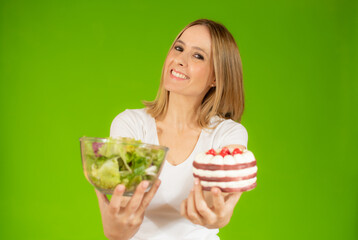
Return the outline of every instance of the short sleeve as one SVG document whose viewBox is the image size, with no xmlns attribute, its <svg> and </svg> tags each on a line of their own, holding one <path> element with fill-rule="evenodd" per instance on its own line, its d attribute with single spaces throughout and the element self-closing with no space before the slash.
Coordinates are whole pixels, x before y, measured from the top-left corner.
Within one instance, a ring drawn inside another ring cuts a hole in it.
<svg viewBox="0 0 358 240">
<path fill-rule="evenodd" d="M 119 137 L 125 137 L 139 139 L 141 138 L 140 129 L 140 127 L 138 123 L 139 118 L 136 113 L 130 110 L 125 110 L 125 111 L 116 116 L 112 122 L 110 129 L 110 136 L 114 138 Z"/>
<path fill-rule="evenodd" d="M 224 121 L 218 133 L 221 136 L 219 137 L 220 141 L 219 144 L 220 148 L 225 146 L 232 145 L 242 145 L 246 147 L 247 149 L 248 135 L 246 128 L 243 125 L 232 120 L 227 120 L 225 121 Z"/>
</svg>

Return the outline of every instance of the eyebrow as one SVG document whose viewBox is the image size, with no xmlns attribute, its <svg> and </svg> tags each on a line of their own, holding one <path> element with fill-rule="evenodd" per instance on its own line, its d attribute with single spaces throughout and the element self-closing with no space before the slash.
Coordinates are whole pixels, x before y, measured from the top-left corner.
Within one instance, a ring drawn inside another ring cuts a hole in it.
<svg viewBox="0 0 358 240">
<path fill-rule="evenodd" d="M 195 46 L 191 47 L 198 50 L 199 50 L 203 52 L 208 56 L 209 56 L 206 52 L 206 50 L 205 52 L 202 48 Z M 182 43 L 180 44 L 186 45 L 182 40 L 178 39 L 177 42 Z"/>
</svg>

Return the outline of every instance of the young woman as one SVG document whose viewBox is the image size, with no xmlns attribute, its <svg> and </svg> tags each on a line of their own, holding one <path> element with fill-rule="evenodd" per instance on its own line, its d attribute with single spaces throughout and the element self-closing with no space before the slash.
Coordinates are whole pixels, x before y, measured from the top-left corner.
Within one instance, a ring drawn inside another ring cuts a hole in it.
<svg viewBox="0 0 358 240">
<path fill-rule="evenodd" d="M 105 236 L 111 239 L 207 239 L 218 239 L 218 229 L 228 224 L 241 193 L 224 194 L 219 188 L 213 188 L 209 191 L 203 191 L 198 180 L 193 178 L 192 163 L 196 154 L 213 148 L 218 149 L 224 147 L 237 147 L 243 150 L 247 145 L 247 131 L 239 122 L 244 108 L 241 59 L 234 38 L 224 26 L 211 20 L 201 19 L 191 23 L 182 30 L 171 47 L 164 64 L 159 90 L 156 99 L 152 102 L 145 102 L 146 108 L 125 111 L 118 115 L 112 123 L 110 133 L 112 137 L 129 137 L 139 139 L 146 143 L 163 145 L 170 148 L 160 176 L 149 192 L 145 192 L 149 182 L 144 181 L 138 186 L 133 197 L 123 197 L 124 185 L 117 186 L 110 202 L 103 193 L 96 191 L 100 208 Z"/>
</svg>

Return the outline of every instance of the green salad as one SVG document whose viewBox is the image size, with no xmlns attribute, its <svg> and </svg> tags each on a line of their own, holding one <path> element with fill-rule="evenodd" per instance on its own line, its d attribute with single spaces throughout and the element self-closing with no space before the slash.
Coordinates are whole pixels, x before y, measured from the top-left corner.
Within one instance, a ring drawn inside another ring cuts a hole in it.
<svg viewBox="0 0 358 240">
<path fill-rule="evenodd" d="M 102 190 L 112 190 L 119 184 L 124 184 L 126 188 L 126 191 L 134 191 L 137 184 L 144 180 L 152 180 L 156 177 L 165 156 L 166 151 L 160 148 L 146 147 L 138 140 L 127 138 L 121 138 L 120 140 L 111 138 L 107 138 L 105 142 L 88 141 L 84 141 L 84 149 L 86 165 L 85 166 L 89 180 L 98 188 Z"/>
</svg>

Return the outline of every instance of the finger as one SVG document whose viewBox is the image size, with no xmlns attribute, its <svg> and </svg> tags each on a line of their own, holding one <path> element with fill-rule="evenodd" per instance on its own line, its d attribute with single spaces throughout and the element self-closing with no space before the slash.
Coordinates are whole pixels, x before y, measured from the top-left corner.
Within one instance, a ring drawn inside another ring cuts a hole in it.
<svg viewBox="0 0 358 240">
<path fill-rule="evenodd" d="M 204 198 L 201 185 L 199 179 L 195 178 L 194 185 L 194 194 L 195 206 L 199 214 L 207 220 L 215 218 L 215 215 L 208 206 Z"/>
<path fill-rule="evenodd" d="M 121 184 L 120 183 L 115 189 L 108 207 L 109 207 L 109 211 L 113 214 L 117 214 L 119 212 L 121 204 L 123 194 L 125 190 L 125 186 Z"/>
<path fill-rule="evenodd" d="M 145 193 L 145 196 L 143 198 L 142 203 L 138 209 L 137 212 L 139 214 L 143 214 L 145 210 L 148 206 L 153 198 L 159 187 L 161 183 L 161 180 L 159 179 L 157 179 L 155 183 L 152 186 L 149 192 Z"/>
<path fill-rule="evenodd" d="M 201 217 L 197 211 L 195 205 L 194 195 L 194 191 L 192 190 L 189 195 L 187 203 L 187 215 L 190 221 L 191 220 L 193 223 L 198 224 L 202 224 L 202 220 Z"/>
<path fill-rule="evenodd" d="M 109 203 L 109 201 L 106 195 L 102 193 L 95 188 L 95 192 L 97 196 L 100 209 L 100 211 L 103 211 L 106 205 L 107 206 Z"/>
<path fill-rule="evenodd" d="M 235 207 L 235 206 L 239 200 L 241 196 L 242 192 L 235 192 L 237 193 L 233 193 L 228 196 L 226 202 L 225 200 L 226 205 L 232 207 L 232 208 Z"/>
<path fill-rule="evenodd" d="M 185 217 L 186 219 L 187 217 L 186 213 L 187 211 L 187 199 L 186 199 L 182 201 L 180 208 L 180 212 L 181 216 Z"/>
<path fill-rule="evenodd" d="M 216 187 L 210 188 L 213 195 L 213 205 L 216 212 L 219 212 L 223 210 L 225 206 L 225 203 L 224 198 L 220 189 Z"/>
<path fill-rule="evenodd" d="M 127 206 L 125 209 L 125 215 L 128 216 L 132 215 L 136 212 L 139 207 L 141 203 L 146 190 L 149 184 L 149 182 L 147 181 L 142 181 L 137 187 L 134 194 L 131 199 L 127 205 Z"/>
</svg>

